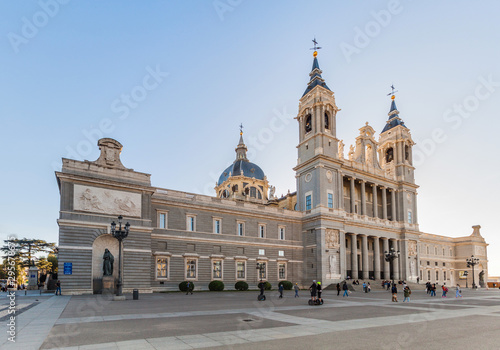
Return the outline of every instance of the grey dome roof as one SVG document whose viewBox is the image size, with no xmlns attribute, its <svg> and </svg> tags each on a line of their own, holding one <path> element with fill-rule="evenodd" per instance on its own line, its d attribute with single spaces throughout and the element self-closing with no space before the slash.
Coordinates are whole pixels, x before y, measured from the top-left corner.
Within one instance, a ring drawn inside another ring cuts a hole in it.
<svg viewBox="0 0 500 350">
<path fill-rule="evenodd" d="M 232 164 L 220 175 L 217 185 L 221 184 L 229 178 L 230 174 L 233 176 L 240 176 L 242 170 L 244 176 L 261 180 L 264 180 L 265 175 L 262 169 L 257 165 L 246 160 L 237 160 Z"/>
</svg>

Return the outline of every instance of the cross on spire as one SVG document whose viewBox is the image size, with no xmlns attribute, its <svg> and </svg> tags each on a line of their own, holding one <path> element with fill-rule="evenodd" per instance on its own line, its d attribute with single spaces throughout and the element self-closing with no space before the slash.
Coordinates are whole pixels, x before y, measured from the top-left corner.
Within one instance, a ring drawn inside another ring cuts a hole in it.
<svg viewBox="0 0 500 350">
<path fill-rule="evenodd" d="M 395 90 L 395 88 L 393 84 L 391 86 L 392 91 L 388 94 L 387 95 L 387 96 L 391 96 L 391 98 L 394 99 L 392 96 L 395 96 L 395 93 L 399 91 Z"/>
<path fill-rule="evenodd" d="M 309 50 L 314 50 L 316 51 L 322 48 L 322 47 L 317 46 L 318 44 L 318 43 L 315 38 L 311 41 L 314 43 L 314 47 Z"/>
<path fill-rule="evenodd" d="M 240 135 L 244 134 L 243 133 L 243 124 L 241 123 L 239 127 L 240 127 Z"/>
</svg>

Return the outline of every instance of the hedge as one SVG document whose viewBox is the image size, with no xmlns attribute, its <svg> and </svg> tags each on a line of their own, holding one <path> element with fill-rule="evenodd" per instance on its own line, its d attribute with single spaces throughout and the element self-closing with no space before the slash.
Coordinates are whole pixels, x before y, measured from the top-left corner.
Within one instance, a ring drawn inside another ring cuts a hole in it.
<svg viewBox="0 0 500 350">
<path fill-rule="evenodd" d="M 237 281 L 235 285 L 235 289 L 239 291 L 244 291 L 248 290 L 249 286 L 248 283 L 247 283 L 243 281 Z"/>
<path fill-rule="evenodd" d="M 283 285 L 284 290 L 292 290 L 293 286 L 293 283 L 289 281 L 280 281 L 278 285 L 278 286 Z"/>
<path fill-rule="evenodd" d="M 187 281 L 184 281 L 179 284 L 179 290 L 183 292 L 187 292 L 187 285 L 188 281 Z M 191 290 L 194 290 L 195 285 L 194 284 L 192 281 L 189 281 L 190 282 L 190 286 Z"/>
<path fill-rule="evenodd" d="M 211 281 L 208 286 L 209 290 L 212 291 L 223 291 L 224 289 L 224 283 L 221 281 L 215 280 L 217 281 Z"/>
</svg>

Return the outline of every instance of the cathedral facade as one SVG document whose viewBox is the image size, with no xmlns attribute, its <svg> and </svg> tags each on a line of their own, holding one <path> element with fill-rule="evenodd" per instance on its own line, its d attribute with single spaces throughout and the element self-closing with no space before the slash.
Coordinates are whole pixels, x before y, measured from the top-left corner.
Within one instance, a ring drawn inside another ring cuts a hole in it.
<svg viewBox="0 0 500 350">
<path fill-rule="evenodd" d="M 110 224 L 121 214 L 130 225 L 130 232 L 123 244 L 123 288 L 125 292 L 135 289 L 145 292 L 177 290 L 181 281 L 192 281 L 197 289 L 207 289 L 210 281 L 223 280 L 226 289 L 233 289 L 236 282 L 245 281 L 254 289 L 260 280 L 267 280 L 274 286 L 285 280 L 307 287 L 314 279 L 326 285 L 339 282 L 349 277 L 355 279 L 388 279 L 444 283 L 451 285 L 472 281 L 472 272 L 465 260 L 473 255 L 481 260 L 474 270 L 476 282 L 481 280 L 480 274 L 487 275 L 487 244 L 480 234 L 480 226 L 474 226 L 471 236 L 452 238 L 421 232 L 418 225 L 417 194 L 412 156 L 413 142 L 410 131 L 401 118 L 393 94 L 388 118 L 377 140 L 375 131 L 368 123 L 359 129 L 360 134 L 345 156 L 344 143 L 337 138 L 336 118 L 339 111 L 334 95 L 323 78 L 315 51 L 309 84 L 299 102 L 299 110 L 296 118 L 299 132 L 298 159 L 296 167 L 297 191 L 278 199 L 263 170 L 247 158 L 247 149 L 241 131 L 234 162 L 222 172 L 215 186 L 214 196 L 207 196 L 151 186 L 150 175 L 126 168 L 119 158 L 123 147 L 118 141 L 107 138 L 99 140 L 100 156 L 96 161 L 63 160 L 62 170 L 56 174 L 61 196 L 59 219 L 59 275 L 66 291 L 73 294 L 102 292 L 104 250 L 108 249 L 115 258 L 114 277 L 118 276 L 118 242 L 110 233 Z M 385 260 L 385 253 L 393 249 L 398 257 L 390 263 Z"/>
</svg>

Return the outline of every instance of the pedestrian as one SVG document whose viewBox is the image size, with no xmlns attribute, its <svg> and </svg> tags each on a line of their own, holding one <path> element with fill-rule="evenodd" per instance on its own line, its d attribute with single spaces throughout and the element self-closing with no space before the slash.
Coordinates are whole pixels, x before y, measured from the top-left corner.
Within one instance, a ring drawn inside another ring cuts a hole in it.
<svg viewBox="0 0 500 350">
<path fill-rule="evenodd" d="M 311 300 L 314 301 L 316 300 L 317 289 L 317 285 L 316 280 L 313 280 L 313 282 L 309 289 L 309 290 L 311 294 Z"/>
<path fill-rule="evenodd" d="M 403 302 L 407 301 L 410 302 L 410 299 L 411 291 L 409 287 L 410 286 L 406 286 L 403 292 L 404 294 L 404 298 Z"/>
<path fill-rule="evenodd" d="M 299 288 L 298 283 L 295 283 L 294 289 L 295 291 L 295 297 L 299 297 L 298 291 L 299 293 Z"/>
<path fill-rule="evenodd" d="M 337 289 L 337 296 L 341 295 L 340 294 L 341 288 L 340 283 L 337 283 L 337 287 L 336 285 Z"/>
<path fill-rule="evenodd" d="M 279 285 L 279 289 L 278 287 L 279 293 L 280 293 L 279 298 L 283 298 L 283 294 L 284 288 L 282 283 L 280 284 Z"/>
<path fill-rule="evenodd" d="M 460 297 L 460 298 L 462 297 L 461 293 L 460 286 L 458 283 L 456 286 L 456 298 Z"/>
<path fill-rule="evenodd" d="M 366 282 L 363 282 L 362 287 L 364 292 L 367 293 L 367 287 Z"/>
<path fill-rule="evenodd" d="M 436 286 L 437 285 L 433 284 L 432 283 L 430 296 L 433 297 L 431 296 L 436 296 Z"/>
<path fill-rule="evenodd" d="M 419 284 L 420 279 L 421 278 L 417 277 L 417 284 Z"/>
<path fill-rule="evenodd" d="M 397 297 L 397 289 L 396 284 L 393 284 L 391 292 L 392 292 L 392 302 L 398 302 Z"/>
<path fill-rule="evenodd" d="M 61 285 L 60 280 L 57 280 L 56 285 L 56 291 L 55 295 L 61 295 Z"/>
<path fill-rule="evenodd" d="M 368 281 L 367 287 L 367 291 L 370 292 L 371 292 L 371 286 L 369 282 Z"/>
<path fill-rule="evenodd" d="M 447 297 L 446 292 L 447 294 L 448 289 L 445 285 L 444 283 L 442 286 L 442 298 L 443 298 Z"/>
<path fill-rule="evenodd" d="M 343 292 L 344 290 L 343 295 L 343 297 L 347 296 L 348 298 L 348 289 L 346 281 L 344 281 L 342 288 Z"/>
<path fill-rule="evenodd" d="M 387 291 L 391 290 L 390 289 L 390 286 L 391 284 L 388 280 L 387 283 Z"/>
<path fill-rule="evenodd" d="M 193 284 L 189 281 L 188 280 L 186 287 L 186 291 L 187 289 L 186 295 L 188 295 L 190 293 L 192 296 L 194 287 Z"/>
</svg>

